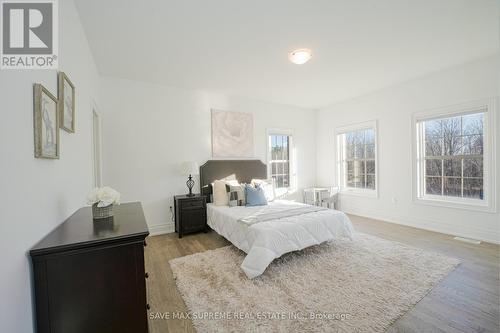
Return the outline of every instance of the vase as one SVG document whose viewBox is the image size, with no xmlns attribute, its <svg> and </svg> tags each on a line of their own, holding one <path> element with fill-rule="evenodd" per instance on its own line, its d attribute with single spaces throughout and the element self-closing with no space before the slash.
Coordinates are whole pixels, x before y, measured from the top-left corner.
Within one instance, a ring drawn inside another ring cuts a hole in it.
<svg viewBox="0 0 500 333">
<path fill-rule="evenodd" d="M 98 203 L 96 203 L 92 205 L 92 209 L 93 219 L 101 219 L 108 218 L 113 216 L 113 204 L 103 207 L 98 207 Z"/>
</svg>

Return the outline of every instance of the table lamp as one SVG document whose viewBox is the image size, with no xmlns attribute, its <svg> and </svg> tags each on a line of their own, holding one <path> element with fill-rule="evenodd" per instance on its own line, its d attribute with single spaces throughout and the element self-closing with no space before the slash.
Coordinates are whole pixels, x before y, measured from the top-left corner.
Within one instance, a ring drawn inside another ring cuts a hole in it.
<svg viewBox="0 0 500 333">
<path fill-rule="evenodd" d="M 189 197 L 196 195 L 192 193 L 192 189 L 195 183 L 195 182 L 192 178 L 193 175 L 198 175 L 199 173 L 199 167 L 197 162 L 195 161 L 187 161 L 182 163 L 182 174 L 189 177 L 186 183 L 186 184 L 190 192 L 186 195 Z"/>
</svg>

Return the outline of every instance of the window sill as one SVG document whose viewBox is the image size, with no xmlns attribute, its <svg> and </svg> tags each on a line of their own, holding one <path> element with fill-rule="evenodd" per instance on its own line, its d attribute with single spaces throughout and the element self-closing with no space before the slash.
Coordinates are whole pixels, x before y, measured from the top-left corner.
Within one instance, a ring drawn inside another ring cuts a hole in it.
<svg viewBox="0 0 500 333">
<path fill-rule="evenodd" d="M 363 197 L 374 198 L 378 198 L 378 191 L 376 190 L 363 190 L 348 188 L 343 188 L 340 190 L 340 194 L 343 195 L 354 196 Z"/>
<path fill-rule="evenodd" d="M 496 213 L 496 209 L 490 205 L 487 201 L 475 200 L 448 200 L 444 198 L 439 198 L 429 197 L 418 197 L 413 200 L 417 204 L 439 207 L 459 209 L 473 211 L 485 212 L 490 213 Z"/>
</svg>

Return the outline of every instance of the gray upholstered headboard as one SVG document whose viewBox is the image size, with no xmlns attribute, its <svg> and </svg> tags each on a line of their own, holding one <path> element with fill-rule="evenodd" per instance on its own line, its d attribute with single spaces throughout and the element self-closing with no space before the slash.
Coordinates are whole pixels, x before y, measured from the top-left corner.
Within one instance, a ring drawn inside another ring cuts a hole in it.
<svg viewBox="0 0 500 333">
<path fill-rule="evenodd" d="M 200 180 L 201 194 L 207 196 L 207 202 L 210 202 L 210 194 L 212 194 L 212 188 L 211 184 L 216 180 L 221 179 L 236 179 L 242 183 L 250 183 L 253 178 L 263 179 L 267 178 L 267 166 L 259 160 L 208 160 L 206 163 L 200 166 Z"/>
</svg>

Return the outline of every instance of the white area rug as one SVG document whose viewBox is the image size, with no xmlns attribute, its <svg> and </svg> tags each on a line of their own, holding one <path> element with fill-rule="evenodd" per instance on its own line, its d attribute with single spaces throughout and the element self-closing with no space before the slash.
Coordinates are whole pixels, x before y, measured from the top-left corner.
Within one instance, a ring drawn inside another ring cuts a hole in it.
<svg viewBox="0 0 500 333">
<path fill-rule="evenodd" d="M 245 254 L 232 246 L 225 247 L 174 259 L 170 263 L 179 290 L 188 308 L 195 327 L 200 332 L 382 332 L 426 295 L 436 284 L 459 264 L 459 260 L 364 234 L 358 233 L 353 241 L 345 240 L 335 241 L 306 249 L 302 251 L 285 255 L 272 263 L 261 277 L 250 281 L 240 269 Z"/>
</svg>

